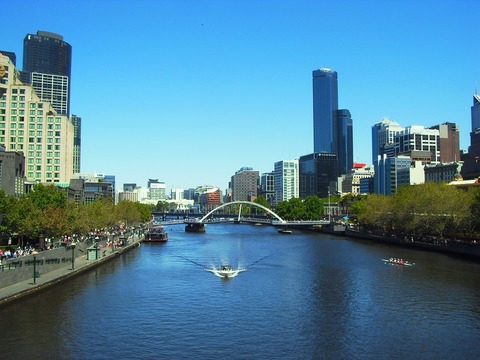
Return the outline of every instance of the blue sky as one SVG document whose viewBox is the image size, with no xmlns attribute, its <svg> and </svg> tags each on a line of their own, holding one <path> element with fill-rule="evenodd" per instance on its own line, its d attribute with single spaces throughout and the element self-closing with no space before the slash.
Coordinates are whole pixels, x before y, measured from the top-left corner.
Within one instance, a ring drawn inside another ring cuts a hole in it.
<svg viewBox="0 0 480 360">
<path fill-rule="evenodd" d="M 73 46 L 71 112 L 82 118 L 82 171 L 116 175 L 118 189 L 124 183 L 133 182 L 145 187 L 150 177 L 165 181 L 167 188 L 188 188 L 206 184 L 226 189 L 232 174 L 246 165 L 262 172 L 272 171 L 275 161 L 293 159 L 313 152 L 312 95 L 312 70 L 327 66 L 339 73 L 339 107 L 351 110 L 354 127 L 354 161 L 371 163 L 371 126 L 386 116 L 404 126 L 417 125 L 431 126 L 449 121 L 460 125 L 461 149 L 468 149 L 471 126 L 470 110 L 476 82 L 480 82 L 480 49 L 478 45 L 480 0 L 401 0 L 397 1 L 349 0 L 316 1 L 272 0 L 136 0 L 30 1 L 20 0 L 8 6 L 9 16 L 3 16 L 0 49 L 17 52 L 17 66 L 21 68 L 24 35 L 42 30 L 59 34 Z"/>
</svg>

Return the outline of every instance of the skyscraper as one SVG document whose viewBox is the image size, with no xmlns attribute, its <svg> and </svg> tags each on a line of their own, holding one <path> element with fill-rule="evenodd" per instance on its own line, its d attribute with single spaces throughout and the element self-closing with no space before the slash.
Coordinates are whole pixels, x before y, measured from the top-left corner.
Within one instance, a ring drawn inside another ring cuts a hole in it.
<svg viewBox="0 0 480 360">
<path fill-rule="evenodd" d="M 314 153 L 332 153 L 337 155 L 338 163 L 338 175 L 346 174 L 351 171 L 353 164 L 353 126 L 350 112 L 345 109 L 338 109 L 338 93 L 337 72 L 327 68 L 321 68 L 318 70 L 313 71 L 313 101 Z"/>
<path fill-rule="evenodd" d="M 335 111 L 338 110 L 338 95 L 337 72 L 327 68 L 321 68 L 318 70 L 313 71 L 313 91 L 314 143 L 314 153 L 322 152 L 337 153 L 337 142 L 336 144 L 337 130 L 335 124 Z"/>
<path fill-rule="evenodd" d="M 62 36 L 52 33 L 38 30 L 36 35 L 31 34 L 27 34 L 24 40 L 22 82 L 30 84 L 33 86 L 38 96 L 44 101 L 50 102 L 58 114 L 69 116 L 70 112 L 70 99 L 71 65 L 72 49 L 71 45 L 64 41 Z"/>
</svg>

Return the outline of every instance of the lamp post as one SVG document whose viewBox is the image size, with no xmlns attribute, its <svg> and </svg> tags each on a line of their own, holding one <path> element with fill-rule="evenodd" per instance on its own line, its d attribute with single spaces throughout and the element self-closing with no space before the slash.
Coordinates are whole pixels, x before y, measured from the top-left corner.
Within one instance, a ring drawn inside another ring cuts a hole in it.
<svg viewBox="0 0 480 360">
<path fill-rule="evenodd" d="M 331 219 L 330 217 L 331 215 L 331 211 L 330 196 L 330 187 L 328 187 L 328 219 L 329 223 Z"/>
<path fill-rule="evenodd" d="M 74 270 L 75 266 L 75 254 L 74 252 L 76 244 L 72 242 L 71 246 L 72 252 L 72 260 L 71 258 L 72 264 L 72 270 Z"/>
</svg>

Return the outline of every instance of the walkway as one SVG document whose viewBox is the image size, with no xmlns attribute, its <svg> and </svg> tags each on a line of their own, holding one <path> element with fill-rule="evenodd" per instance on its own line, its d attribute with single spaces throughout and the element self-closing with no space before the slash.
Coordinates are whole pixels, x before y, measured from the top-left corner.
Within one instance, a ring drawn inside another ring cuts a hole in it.
<svg viewBox="0 0 480 360">
<path fill-rule="evenodd" d="M 46 288 L 90 270 L 104 263 L 137 246 L 143 241 L 143 236 L 130 241 L 129 245 L 122 247 L 116 247 L 113 253 L 109 247 L 104 256 L 97 260 L 87 260 L 87 254 L 83 255 L 75 259 L 74 269 L 72 269 L 72 264 L 70 263 L 64 267 L 43 274 L 35 279 L 35 283 L 33 283 L 33 275 L 30 279 L 13 284 L 0 289 L 0 306 L 18 299 L 35 293 Z"/>
</svg>

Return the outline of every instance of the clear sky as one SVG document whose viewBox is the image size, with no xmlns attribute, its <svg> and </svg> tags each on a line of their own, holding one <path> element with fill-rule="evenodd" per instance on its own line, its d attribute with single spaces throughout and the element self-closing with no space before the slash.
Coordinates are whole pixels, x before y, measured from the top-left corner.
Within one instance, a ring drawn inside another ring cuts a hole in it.
<svg viewBox="0 0 480 360">
<path fill-rule="evenodd" d="M 414 125 L 430 126 L 446 122 L 456 122 L 460 127 L 461 149 L 468 149 L 471 126 L 470 112 L 476 82 L 480 82 L 480 48 L 478 44 L 480 4 L 479 0 L 333 0 L 329 1 L 285 0 L 57 0 L 20 0 L 2 7 L 0 49 L 17 53 L 17 67 L 21 69 L 24 37 L 42 30 L 60 34 L 73 47 L 71 112 L 82 118 L 82 171 L 116 175 L 117 188 L 130 181 L 145 187 L 150 177 L 165 181 L 167 188 L 188 188 L 206 184 L 226 189 L 231 176 L 242 167 L 252 167 L 261 173 L 271 171 L 275 161 L 294 159 L 313 152 L 312 71 L 323 66 L 338 71 L 339 107 L 351 110 L 354 128 L 354 161 L 371 163 L 371 126 L 387 117 L 405 126 Z"/>
</svg>

